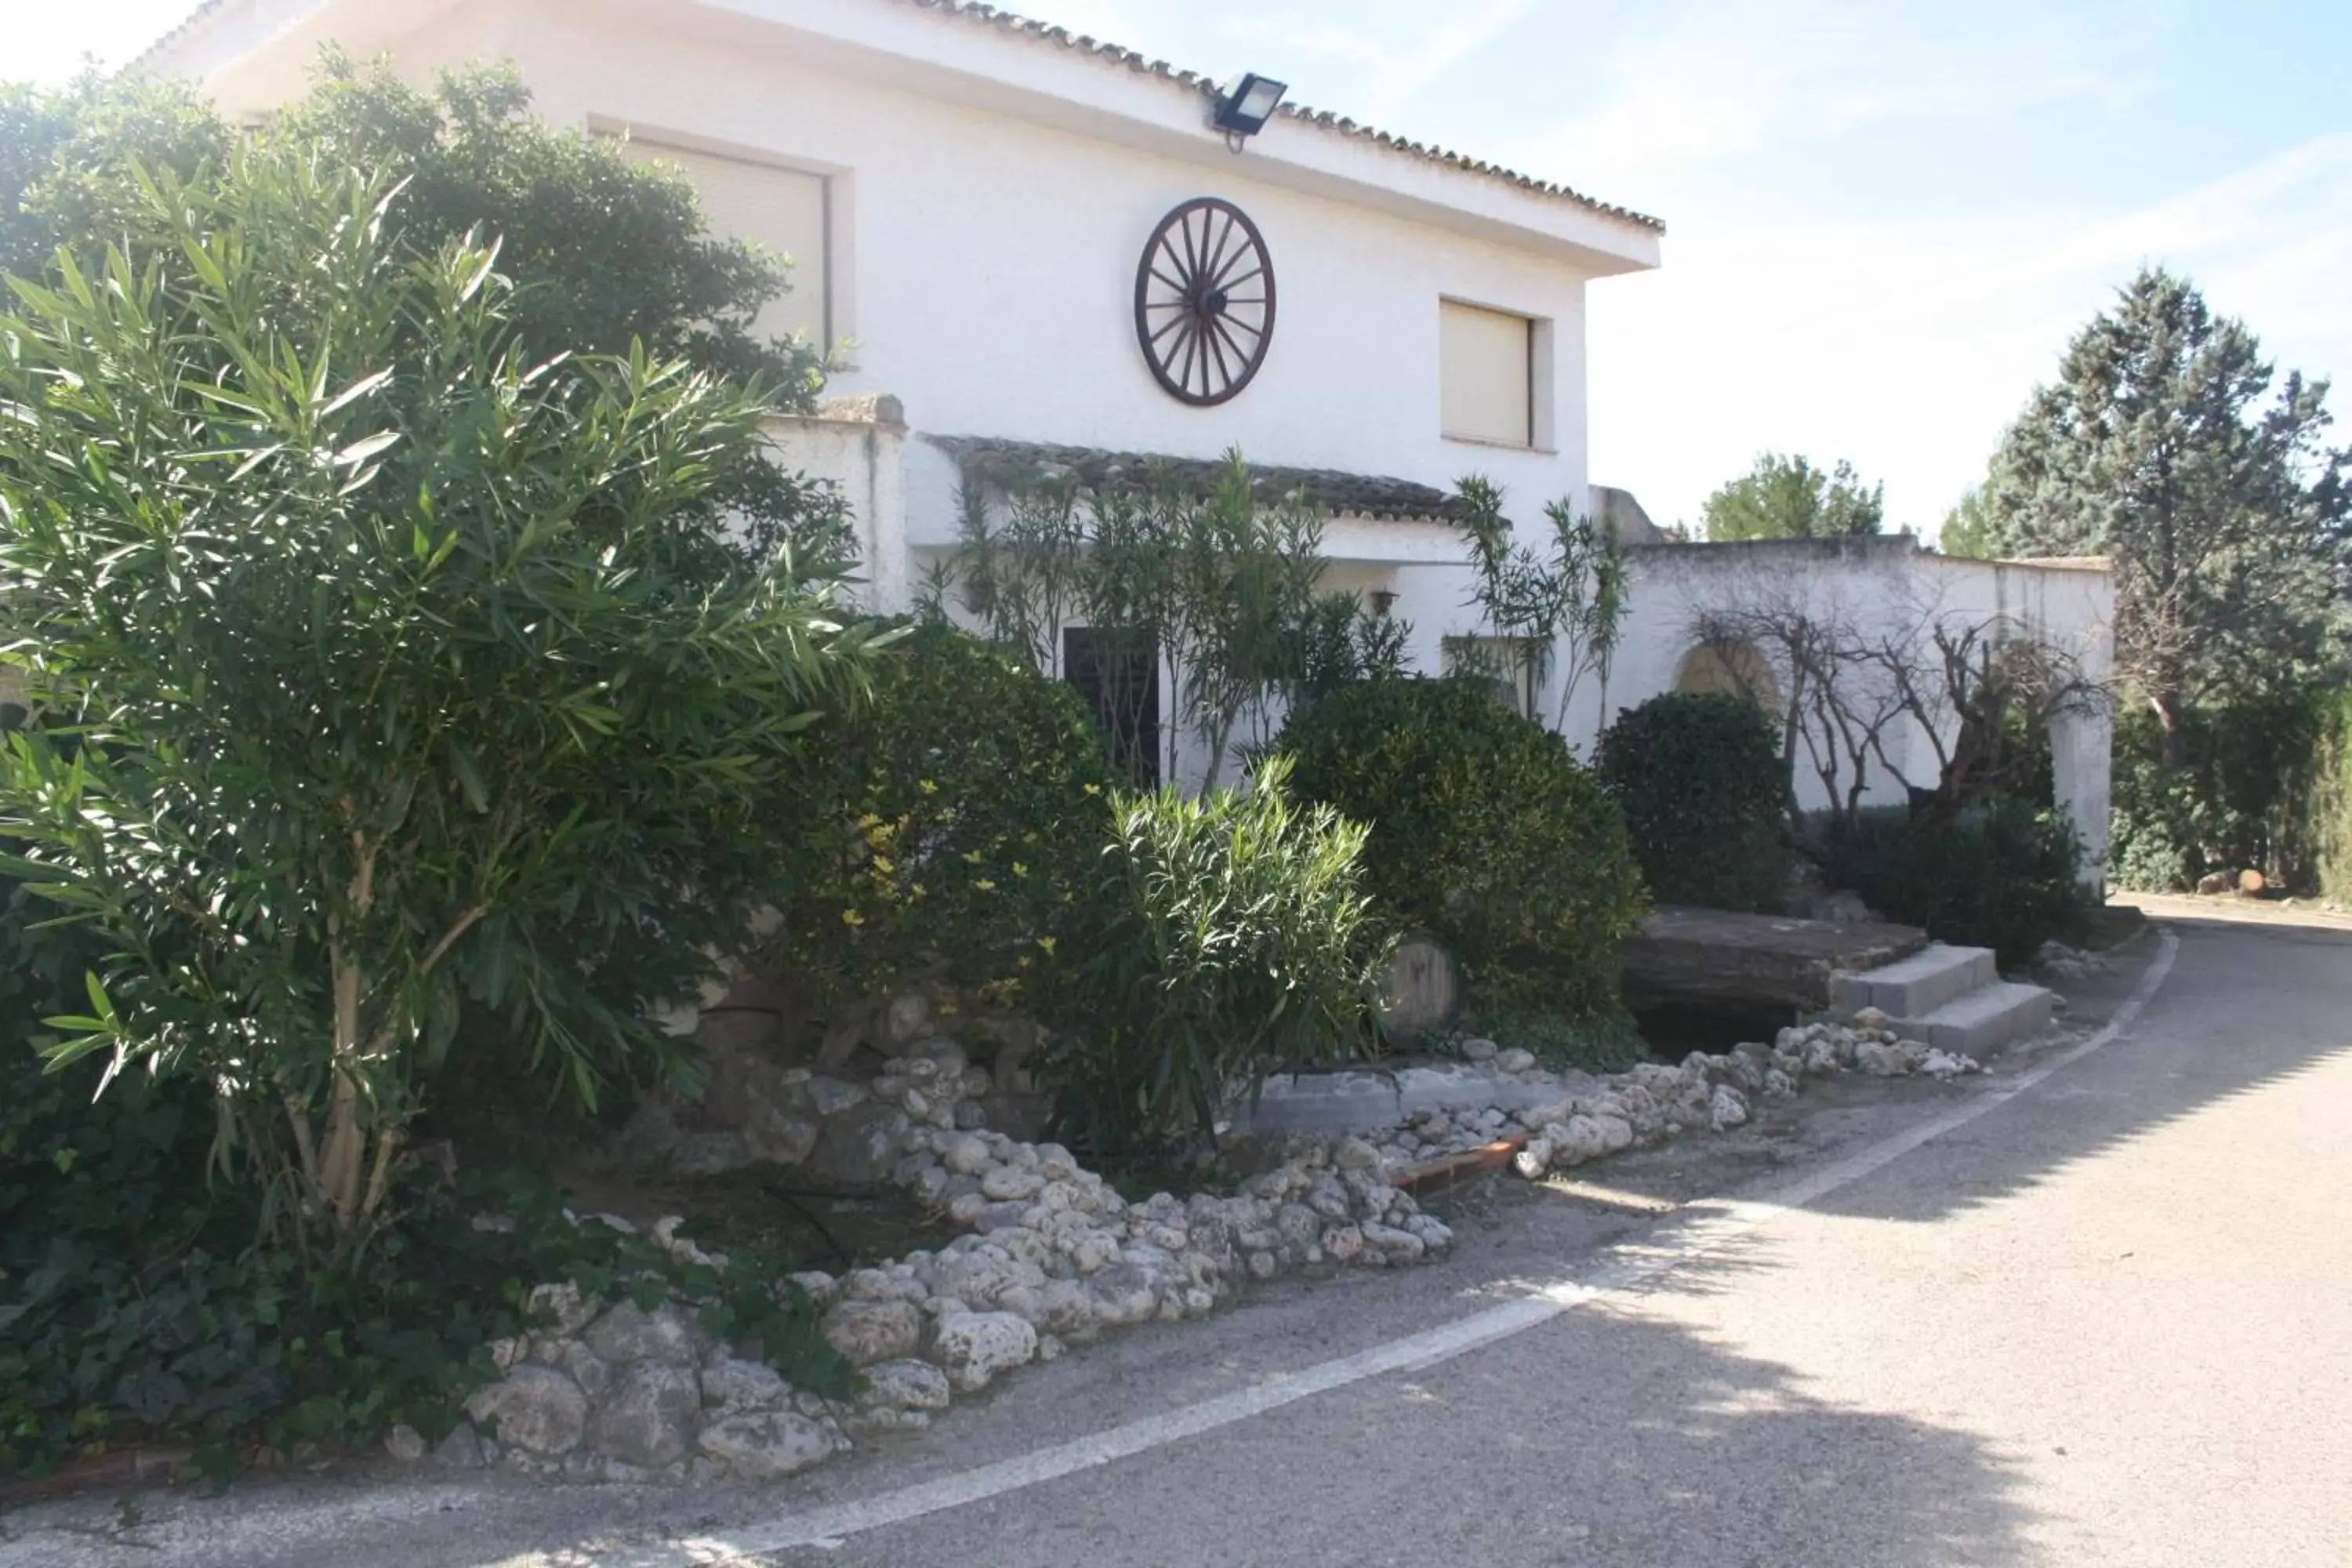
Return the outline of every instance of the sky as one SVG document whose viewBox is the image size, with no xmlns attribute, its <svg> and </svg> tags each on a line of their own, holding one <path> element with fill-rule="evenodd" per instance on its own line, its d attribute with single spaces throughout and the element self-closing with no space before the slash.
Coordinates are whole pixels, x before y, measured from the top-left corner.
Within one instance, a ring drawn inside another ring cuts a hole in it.
<svg viewBox="0 0 2352 1568">
<path fill-rule="evenodd" d="M 2352 4 L 2333 0 L 1016 0 L 1012 7 L 1219 76 L 1248 68 L 1290 82 L 1293 99 L 1543 176 L 1666 221 L 1662 269 L 1595 282 L 1588 296 L 1591 479 L 1632 489 L 1658 521 L 1696 521 L 1706 495 L 1768 449 L 1848 462 L 1885 489 L 1888 522 L 1932 534 L 2074 332 L 2145 263 L 2190 275 L 2218 310 L 2246 321 L 2283 371 L 2352 379 Z M 85 53 L 116 64 L 178 19 L 192 0 L 0 0 L 0 77 L 61 79 Z"/>
</svg>

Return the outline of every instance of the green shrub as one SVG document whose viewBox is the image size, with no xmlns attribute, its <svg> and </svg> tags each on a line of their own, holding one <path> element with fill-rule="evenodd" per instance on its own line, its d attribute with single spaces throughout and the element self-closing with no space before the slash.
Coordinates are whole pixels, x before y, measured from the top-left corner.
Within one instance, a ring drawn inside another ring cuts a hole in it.
<svg viewBox="0 0 2352 1568">
<path fill-rule="evenodd" d="M 677 1265 L 648 1240 L 564 1220 L 560 1194 L 540 1178 L 467 1171 L 454 1188 L 416 1172 L 396 1186 L 393 1218 L 350 1268 L 322 1272 L 266 1238 L 260 1194 L 212 1171 L 215 1103 L 204 1083 L 134 1070 L 99 1094 L 103 1062 L 89 1058 L 49 1070 L 38 1049 L 52 1038 L 38 1020 L 79 999 L 91 947 L 77 930 L 34 924 L 47 910 L 14 883 L 0 883 L 0 1477 L 45 1471 L 75 1454 L 140 1440 L 190 1443 L 205 1470 L 225 1475 L 256 1445 L 282 1449 L 299 1441 L 370 1445 L 401 1421 L 436 1439 L 454 1423 L 463 1395 L 495 1374 L 488 1342 L 528 1328 L 526 1293 L 533 1284 L 570 1279 L 591 1291 L 650 1299 L 675 1289 L 698 1309 L 706 1326 L 756 1351 L 797 1385 L 850 1393 L 855 1375 L 817 1333 L 814 1307 L 782 1279 L 785 1266 L 739 1249 L 725 1275 Z M 488 1209 L 512 1218 L 512 1230 L 476 1230 L 471 1217 Z"/>
<path fill-rule="evenodd" d="M 218 1087 L 241 1173 L 278 1192 L 271 1217 L 357 1245 L 376 1221 L 422 1089 L 469 1006 L 498 1015 L 544 1075 L 581 1097 L 669 1059 L 643 1006 L 691 989 L 767 896 L 761 862 L 794 832 L 761 804 L 799 764 L 805 725 L 854 705 L 863 686 L 863 637 L 791 556 L 716 581 L 680 563 L 710 553 L 709 489 L 761 447 L 759 397 L 648 353 L 537 362 L 519 351 L 494 251 L 459 244 L 421 254 L 400 229 L 401 191 L 384 175 L 340 167 L 301 141 L 259 139 L 195 182 L 158 178 L 130 251 L 111 247 L 100 274 L 61 262 L 57 288 L 20 285 L 0 335 L 0 597 L 10 606 L 11 653 L 36 698 L 77 724 L 16 732 L 0 754 L 0 826 L 20 842 L 15 871 L 103 936 L 106 988 L 64 1051 L 110 1050 L 142 1070 L 191 1071 Z"/>
<path fill-rule="evenodd" d="M 2316 882 L 2322 895 L 2337 903 L 2352 905 L 2352 689 L 2339 689 L 2323 700 L 2320 736 L 2315 749 L 2306 813 L 2314 851 Z"/>
<path fill-rule="evenodd" d="M 2109 855 L 2109 875 L 2119 889 L 2152 891 L 2179 891 L 2192 889 L 2209 864 L 2209 846 L 2242 839 L 2242 828 L 2227 821 L 2228 813 L 2202 797 L 2193 774 L 2164 768 L 2159 760 L 2126 745 L 2126 727 L 2118 725 L 2113 758 Z"/>
<path fill-rule="evenodd" d="M 880 657 L 871 703 L 855 718 L 812 731 L 811 747 L 824 759 L 810 782 L 811 799 L 796 810 L 820 847 L 785 915 L 780 943 L 788 968 L 822 976 L 839 993 L 873 995 L 908 973 L 938 966 L 957 983 L 1005 1005 L 1014 1001 L 1042 956 L 1038 944 L 1062 931 L 1112 828 L 1106 748 L 1080 695 L 1069 685 L 1035 673 L 1006 650 L 940 622 L 927 622 Z"/>
<path fill-rule="evenodd" d="M 2134 705 L 2119 716 L 2115 733 L 2110 867 L 2118 886 L 2160 891 L 2190 889 L 2206 873 L 2255 868 L 2292 890 L 2315 890 L 2347 858 L 2341 771 L 2347 697 L 2343 689 L 2322 687 L 2189 709 L 2180 717 L 2182 763 L 2167 766 L 2161 729 L 2146 705 Z"/>
<path fill-rule="evenodd" d="M 1066 980 L 1045 1069 L 1064 1132 L 1097 1153 L 1114 1158 L 1160 1150 L 1213 1132 L 1216 1113 L 1236 1089 L 1254 1095 L 1267 1072 L 1367 1056 L 1375 1048 L 1379 986 L 1391 946 L 1360 889 L 1364 830 L 1326 807 L 1300 807 L 1291 800 L 1286 760 L 1263 763 L 1248 787 L 1188 798 L 1178 787 L 1120 798 L 1087 910 L 1083 952 L 1064 953 Z"/>
<path fill-rule="evenodd" d="M 1542 1006 L 1574 1018 L 1599 1018 L 1615 1012 L 1619 995 L 1617 944 L 1643 911 L 1645 898 L 1622 815 L 1559 736 L 1507 710 L 1467 682 L 1401 679 L 1342 688 L 1286 726 L 1277 748 L 1295 759 L 1297 793 L 1370 826 L 1364 858 L 1366 888 L 1396 923 L 1430 932 L 1453 951 L 1473 1001 L 1495 1007 Z"/>
<path fill-rule="evenodd" d="M 796 1385 L 852 1394 L 856 1379 L 817 1331 L 814 1306 L 784 1279 L 784 1266 L 738 1249 L 725 1272 L 676 1264 L 648 1238 L 566 1221 L 557 1191 L 537 1177 L 466 1174 L 454 1189 L 415 1174 L 395 1184 L 395 1214 L 350 1267 L 322 1275 L 288 1248 L 256 1244 L 261 1215 L 248 1189 L 205 1180 L 214 1112 L 205 1094 L 186 1080 L 140 1079 L 95 1095 L 96 1062 L 46 1075 L 29 1050 L 0 1049 L 0 1476 L 44 1470 L 77 1452 L 142 1440 L 192 1443 L 207 1472 L 233 1472 L 252 1445 L 281 1449 L 300 1441 L 367 1447 L 401 1422 L 436 1440 L 454 1424 L 466 1393 L 496 1376 L 489 1342 L 528 1330 L 530 1287 L 565 1279 L 649 1306 L 675 1289 L 710 1330 L 770 1362 Z M 512 1229 L 477 1230 L 471 1218 L 487 1208 L 509 1216 Z"/>
<path fill-rule="evenodd" d="M 1993 949 L 2004 968 L 2029 965 L 2047 941 L 2081 941 L 2093 901 L 2080 879 L 2082 851 L 2079 839 L 2065 817 L 2010 796 L 1988 797 L 1948 821 L 1895 808 L 1865 812 L 1851 835 L 1832 845 L 1834 885 L 1851 888 L 1891 920 L 1925 928 L 1937 940 Z"/>
<path fill-rule="evenodd" d="M 1652 895 L 1661 902 L 1744 911 L 1778 911 L 1787 896 L 1791 860 L 1786 841 L 1789 777 L 1774 721 L 1761 707 L 1737 696 L 1717 692 L 1660 695 L 1621 715 L 1601 739 L 1596 767 L 1602 785 L 1624 814 L 1636 856 Z"/>
</svg>

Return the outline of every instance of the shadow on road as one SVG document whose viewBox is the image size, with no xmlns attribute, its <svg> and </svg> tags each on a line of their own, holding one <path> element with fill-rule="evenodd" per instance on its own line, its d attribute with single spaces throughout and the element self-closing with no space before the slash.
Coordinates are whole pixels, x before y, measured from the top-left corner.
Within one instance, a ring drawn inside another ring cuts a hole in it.
<svg viewBox="0 0 2352 1568">
<path fill-rule="evenodd" d="M 0 1562 L 68 1568 L 164 1562 L 201 1568 L 488 1568 L 488 1564 L 644 1562 L 689 1542 L 709 1561 L 910 1568 L 1190 1568 L 1207 1563 L 1369 1568 L 1454 1561 L 1498 1568 L 1591 1563 L 1908 1568 L 2023 1561 L 2028 1522 L 2011 1465 L 1969 1434 L 1902 1415 L 1841 1406 L 1808 1394 L 1785 1367 L 1733 1353 L 1636 1311 L 1589 1310 L 1418 1373 L 1372 1379 L 1110 1464 L 818 1548 L 740 1560 L 725 1553 L 759 1523 L 811 1506 L 811 1489 L 794 1483 L 682 1493 L 504 1485 L 255 1487 L 215 1499 L 148 1500 L 141 1526 L 123 1531 L 72 1509 L 39 1510 L 0 1532 Z"/>
<path fill-rule="evenodd" d="M 1473 1562 L 1489 1568 L 1580 1563 L 1923 1568 L 2025 1560 L 2029 1521 L 2011 1466 L 1970 1434 L 1896 1415 L 1838 1406 L 1807 1394 L 1785 1367 L 1725 1352 L 1676 1326 L 1620 1310 L 1589 1310 L 1416 1373 L 1370 1380 L 1216 1432 L 970 1508 L 861 1536 L 837 1548 L 782 1553 L 777 1563 L 919 1568 L 981 1563 L 1010 1568 L 1189 1568 L 1201 1563 L 1377 1566 Z"/>
</svg>

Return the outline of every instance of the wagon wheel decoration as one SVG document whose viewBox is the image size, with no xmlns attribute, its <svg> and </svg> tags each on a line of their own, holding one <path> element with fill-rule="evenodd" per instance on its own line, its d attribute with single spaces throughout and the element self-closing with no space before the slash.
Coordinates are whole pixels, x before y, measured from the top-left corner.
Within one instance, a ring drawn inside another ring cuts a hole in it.
<svg viewBox="0 0 2352 1568">
<path fill-rule="evenodd" d="M 1182 203 L 1162 219 L 1144 249 L 1134 286 L 1136 329 L 1142 350 L 1160 386 L 1176 398 L 1196 406 L 1214 405 L 1234 397 L 1248 384 L 1264 362 L 1275 323 L 1276 282 L 1265 240 L 1251 219 L 1229 201 L 1203 197 Z"/>
</svg>

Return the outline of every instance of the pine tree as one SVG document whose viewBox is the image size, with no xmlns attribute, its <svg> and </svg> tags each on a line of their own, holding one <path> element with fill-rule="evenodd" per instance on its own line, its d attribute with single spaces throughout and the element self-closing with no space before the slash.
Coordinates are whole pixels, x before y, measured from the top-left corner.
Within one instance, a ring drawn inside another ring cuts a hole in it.
<svg viewBox="0 0 2352 1568">
<path fill-rule="evenodd" d="M 2347 473 L 2352 452 L 2325 447 L 2326 384 L 2290 371 L 2282 382 L 2242 322 L 2215 315 L 2189 280 L 2149 268 L 2069 343 L 2056 383 L 2038 390 L 2005 438 L 1988 487 L 1992 552 L 2017 556 L 2110 555 L 2116 566 L 2117 671 L 2164 726 L 2168 762 L 2182 758 L 2182 718 L 2194 704 L 2280 690 L 2342 661 L 2347 536 Z"/>
<path fill-rule="evenodd" d="M 1831 471 L 1815 467 L 1806 458 L 1761 453 L 1750 472 L 1727 483 L 1707 498 L 1703 515 L 1709 542 L 1787 538 L 1849 537 L 1876 534 L 1884 524 L 1883 485 L 1864 487 L 1852 466 L 1841 459 Z"/>
</svg>

